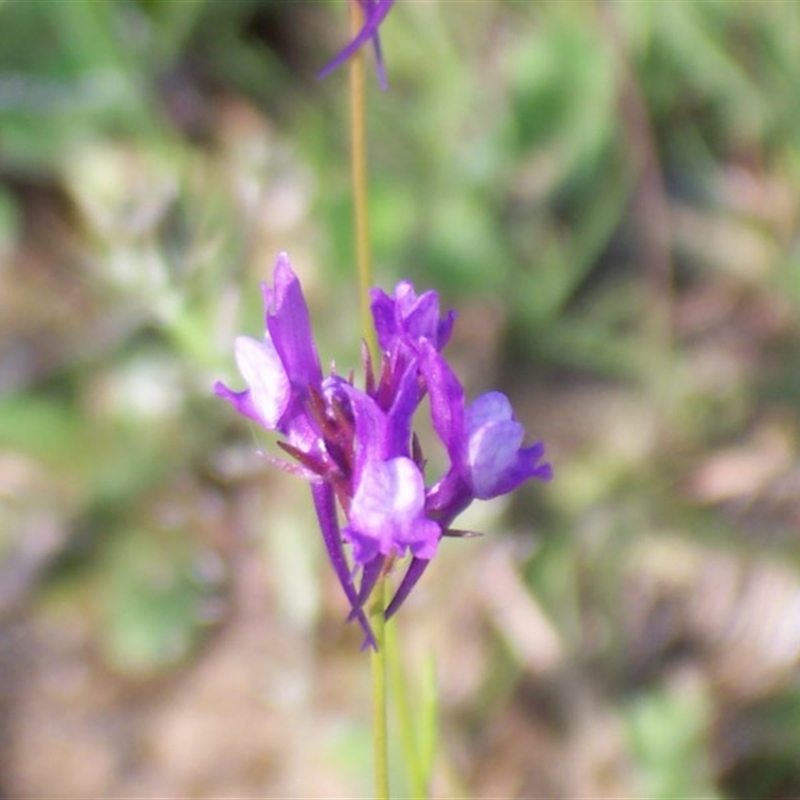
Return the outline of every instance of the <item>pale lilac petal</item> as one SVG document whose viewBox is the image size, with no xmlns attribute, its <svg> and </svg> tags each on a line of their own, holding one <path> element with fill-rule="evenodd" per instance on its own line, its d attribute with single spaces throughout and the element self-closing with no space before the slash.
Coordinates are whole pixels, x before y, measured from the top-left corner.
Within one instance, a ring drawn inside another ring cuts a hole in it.
<svg viewBox="0 0 800 800">
<path fill-rule="evenodd" d="M 439 526 L 424 516 L 425 492 L 422 476 L 416 464 L 408 458 L 401 457 L 385 461 L 371 461 L 362 469 L 349 512 L 349 523 L 344 532 L 347 539 L 352 543 L 354 560 L 361 565 L 370 561 L 379 553 L 403 555 L 408 548 L 418 558 L 430 558 L 435 554 L 440 534 Z"/>
<path fill-rule="evenodd" d="M 398 323 L 402 324 L 405 333 L 413 339 L 428 338 L 436 347 L 436 337 L 439 321 L 439 302 L 437 292 L 429 291 L 417 296 L 411 283 L 403 280 L 396 288 L 396 296 L 398 316 Z"/>
<path fill-rule="evenodd" d="M 527 448 L 520 449 L 514 462 L 503 474 L 498 477 L 489 497 L 500 496 L 516 489 L 524 482 L 530 479 L 535 479 L 547 482 L 552 479 L 553 474 L 551 465 L 547 462 L 541 463 L 545 450 L 544 444 L 539 442 Z"/>
<path fill-rule="evenodd" d="M 517 454 L 524 437 L 524 428 L 513 419 L 513 410 L 506 396 L 498 392 L 490 392 L 481 396 L 471 403 L 466 412 L 467 456 L 467 465 L 471 483 L 478 498 L 486 498 L 494 496 L 493 491 L 504 474 L 516 462 Z"/>
<path fill-rule="evenodd" d="M 516 421 L 510 402 L 506 396 L 498 392 L 489 392 L 476 399 L 466 411 L 467 459 L 467 468 L 470 483 L 477 498 L 488 499 L 511 491 L 529 478 L 548 480 L 551 475 L 550 464 L 538 464 L 544 454 L 544 447 L 539 443 L 527 448 L 520 448 L 524 437 L 524 427 Z"/>
<path fill-rule="evenodd" d="M 259 342 L 248 337 L 240 336 L 235 341 L 235 356 L 240 373 L 249 387 L 251 403 L 264 427 L 273 430 L 277 428 L 282 416 L 288 407 L 291 397 L 291 389 L 288 377 L 277 352 L 269 339 Z"/>
<path fill-rule="evenodd" d="M 481 395 L 471 402 L 466 413 L 467 432 L 470 434 L 487 423 L 514 419 L 513 409 L 509 400 L 503 393 L 494 391 Z"/>
<path fill-rule="evenodd" d="M 219 380 L 214 385 L 214 393 L 233 404 L 238 413 L 252 420 L 263 426 L 263 422 L 252 401 L 251 394 L 249 389 L 238 392 L 232 390 Z"/>
<path fill-rule="evenodd" d="M 503 477 L 516 463 L 520 446 L 524 436 L 524 430 L 520 424 L 512 421 L 503 421 L 483 425 L 469 436 L 467 462 L 472 486 L 477 498 L 488 498 L 496 495 L 496 488 Z"/>
</svg>

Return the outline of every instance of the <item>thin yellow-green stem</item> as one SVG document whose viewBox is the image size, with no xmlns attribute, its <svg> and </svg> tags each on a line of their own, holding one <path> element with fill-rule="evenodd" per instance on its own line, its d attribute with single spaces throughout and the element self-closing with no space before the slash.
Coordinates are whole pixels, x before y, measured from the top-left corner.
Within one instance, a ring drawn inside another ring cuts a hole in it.
<svg viewBox="0 0 800 800">
<path fill-rule="evenodd" d="M 369 617 L 378 650 L 372 652 L 371 661 L 373 705 L 373 734 L 375 795 L 376 800 L 388 800 L 390 796 L 388 764 L 387 686 L 386 627 L 384 615 L 386 591 L 385 587 L 386 581 L 382 576 L 373 590 L 370 598 Z"/>
<path fill-rule="evenodd" d="M 428 796 L 425 774 L 420 761 L 420 754 L 418 750 L 419 740 L 414 727 L 406 682 L 398 644 L 396 623 L 389 621 L 386 630 L 386 647 L 389 666 L 392 698 L 402 751 L 412 797 L 425 800 Z"/>
<path fill-rule="evenodd" d="M 374 360 L 377 353 L 374 329 L 371 324 L 369 290 L 372 285 L 372 271 L 369 222 L 366 132 L 365 58 L 360 50 L 350 60 L 349 77 L 350 93 L 351 155 L 356 251 L 361 319 L 364 338 Z M 363 25 L 363 13 L 357 1 L 350 0 L 350 24 L 352 37 L 356 35 Z"/>
<path fill-rule="evenodd" d="M 363 334 L 374 363 L 377 355 L 376 337 L 371 323 L 369 289 L 372 284 L 368 202 L 366 128 L 365 67 L 363 53 L 359 51 L 350 60 L 349 74 L 350 96 L 351 146 L 353 197 L 360 311 Z M 368 601 L 368 615 L 378 648 L 371 654 L 375 799 L 389 800 L 387 700 L 387 670 L 385 624 L 384 614 L 386 598 L 385 577 L 381 575 Z M 351 35 L 355 37 L 363 25 L 363 13 L 358 2 L 350 0 L 350 21 Z"/>
</svg>

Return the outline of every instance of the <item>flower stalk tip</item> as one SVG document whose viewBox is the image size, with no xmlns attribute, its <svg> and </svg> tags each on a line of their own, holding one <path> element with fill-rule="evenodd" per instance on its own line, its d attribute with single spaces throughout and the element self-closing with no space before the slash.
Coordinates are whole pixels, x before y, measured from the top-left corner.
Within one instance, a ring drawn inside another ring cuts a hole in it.
<svg viewBox="0 0 800 800">
<path fill-rule="evenodd" d="M 352 39 L 318 74 L 318 78 L 323 79 L 345 63 L 357 53 L 363 46 L 372 41 L 376 64 L 376 70 L 380 88 L 385 91 L 389 88 L 379 34 L 379 28 L 394 4 L 394 0 L 350 0 L 359 6 L 363 14 L 363 26 L 356 31 Z"/>
</svg>

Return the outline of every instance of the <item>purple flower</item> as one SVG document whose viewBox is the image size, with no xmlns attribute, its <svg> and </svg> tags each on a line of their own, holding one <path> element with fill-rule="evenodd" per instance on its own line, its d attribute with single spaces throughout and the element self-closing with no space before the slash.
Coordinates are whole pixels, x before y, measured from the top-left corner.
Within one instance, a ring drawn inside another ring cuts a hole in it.
<svg viewBox="0 0 800 800">
<path fill-rule="evenodd" d="M 386 612 L 388 617 L 397 610 L 426 569 L 457 516 L 475 499 L 488 499 L 509 492 L 530 478 L 550 480 L 552 468 L 542 461 L 545 447 L 540 443 L 524 446 L 525 433 L 504 394 L 490 391 L 466 406 L 463 387 L 441 353 L 452 332 L 455 313 L 440 315 L 438 295 L 431 290 L 418 296 L 410 282 L 399 282 L 392 297 L 377 289 L 372 290 L 372 311 L 382 355 L 377 376 L 365 349 L 365 389 L 334 373 L 323 377 L 302 289 L 285 253 L 278 256 L 271 286 L 263 286 L 266 311 L 266 331 L 262 341 L 239 336 L 234 354 L 247 388 L 239 393 L 218 382 L 214 392 L 231 402 L 240 413 L 282 437 L 279 444 L 300 466 L 278 461 L 281 466 L 308 479 L 328 556 L 352 609 L 350 617 L 358 620 L 365 633 L 367 647 L 375 644 L 363 607 L 379 576 L 407 555 L 412 559 Z M 413 420 L 427 392 L 433 426 L 444 445 L 451 464 L 439 480 L 426 485 L 424 453 L 413 431 Z M 343 512 L 344 526 L 340 526 L 337 504 Z"/>
<path fill-rule="evenodd" d="M 474 499 L 489 499 L 510 492 L 528 479 L 550 480 L 552 473 L 549 463 L 540 463 L 545 453 L 542 442 L 523 448 L 524 428 L 515 418 L 508 398 L 500 392 L 488 392 L 466 406 L 463 388 L 445 359 L 429 344 L 424 343 L 421 366 L 429 393 L 433 425 L 445 446 L 451 461 L 450 471 L 432 491 L 437 497 L 436 506 L 450 524 L 450 515 L 461 512 L 464 501 L 468 504 Z M 447 486 L 448 494 L 442 489 Z"/>
<path fill-rule="evenodd" d="M 396 286 L 394 299 L 380 289 L 371 289 L 371 309 L 380 346 L 385 351 L 392 351 L 401 343 L 417 351 L 421 341 L 425 340 L 431 343 L 437 351 L 441 351 L 449 341 L 456 316 L 455 311 L 450 311 L 444 318 L 440 318 L 438 297 L 435 291 L 428 291 L 419 296 L 415 293 L 413 285 L 408 281 L 402 281 Z"/>
<path fill-rule="evenodd" d="M 266 312 L 264 340 L 260 342 L 248 337 L 238 337 L 235 343 L 235 355 L 238 367 L 248 386 L 247 390 L 235 393 L 219 381 L 214 387 L 216 394 L 231 401 L 239 412 L 268 429 L 285 434 L 293 445 L 303 448 L 313 445 L 317 437 L 307 412 L 306 401 L 311 390 L 322 391 L 322 373 L 312 334 L 307 306 L 299 282 L 291 267 L 288 255 L 281 252 L 275 262 L 272 287 L 262 284 Z"/>
<path fill-rule="evenodd" d="M 508 397 L 498 392 L 485 393 L 466 407 L 463 388 L 451 368 L 430 342 L 422 341 L 420 366 L 430 397 L 432 423 L 448 452 L 450 467 L 446 474 L 428 490 L 426 506 L 429 516 L 439 522 L 445 534 L 458 515 L 476 499 L 489 499 L 508 493 L 530 478 L 548 481 L 553 477 L 550 463 L 542 462 L 545 446 L 540 442 L 523 448 L 524 428 L 515 418 Z M 428 561 L 414 557 L 385 613 L 391 617 L 399 608 L 427 568 Z"/>
<path fill-rule="evenodd" d="M 378 31 L 380 25 L 388 14 L 394 4 L 394 0 L 357 0 L 363 11 L 365 19 L 365 23 L 354 39 L 327 64 L 320 72 L 318 77 L 322 79 L 326 77 L 350 58 L 363 46 L 372 39 L 376 60 L 376 67 L 380 86 L 384 91 L 388 88 L 388 84 Z"/>
<path fill-rule="evenodd" d="M 523 426 L 516 420 L 508 398 L 500 392 L 490 392 L 478 397 L 466 409 L 465 431 L 467 447 L 465 469 L 476 498 L 487 499 L 508 493 L 530 478 L 535 478 L 546 481 L 552 478 L 552 469 L 548 463 L 540 464 L 544 454 L 544 445 L 540 442 L 528 447 L 521 447 L 525 434 Z"/>
</svg>

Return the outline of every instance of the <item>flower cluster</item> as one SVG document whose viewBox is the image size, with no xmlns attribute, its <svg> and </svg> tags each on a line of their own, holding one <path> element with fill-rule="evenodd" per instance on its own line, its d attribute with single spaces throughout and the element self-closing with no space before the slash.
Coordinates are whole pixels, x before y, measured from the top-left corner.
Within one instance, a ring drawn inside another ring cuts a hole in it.
<svg viewBox="0 0 800 800">
<path fill-rule="evenodd" d="M 333 567 L 370 646 L 376 646 L 363 606 L 376 582 L 396 559 L 410 554 L 411 561 L 385 614 L 389 617 L 398 609 L 435 555 L 442 536 L 459 534 L 450 528 L 456 517 L 475 499 L 487 499 L 509 492 L 531 477 L 547 481 L 552 474 L 541 443 L 523 447 L 524 430 L 503 393 L 488 392 L 467 405 L 462 385 L 441 353 L 449 339 L 455 319 L 454 311 L 440 317 L 438 295 L 431 290 L 418 296 L 410 282 L 399 282 L 392 297 L 377 288 L 371 291 L 371 308 L 382 359 L 377 371 L 364 345 L 365 389 L 334 372 L 323 376 L 303 292 L 286 254 L 280 254 L 274 267 L 273 286 L 262 286 L 266 309 L 266 334 L 262 341 L 240 336 L 235 343 L 236 362 L 248 388 L 238 393 L 217 382 L 214 391 L 259 425 L 283 436 L 279 444 L 298 464 L 278 463 L 308 478 L 323 537 Z M 427 393 L 433 426 L 448 453 L 449 467 L 434 483 L 426 483 L 424 456 L 411 421 Z M 344 525 L 340 525 L 336 502 L 343 511 Z M 348 560 L 345 544 L 352 550 Z"/>
<path fill-rule="evenodd" d="M 344 63 L 369 41 L 372 40 L 376 61 L 376 66 L 379 83 L 384 92 L 388 87 L 388 82 L 385 69 L 378 30 L 396 0 L 357 0 L 364 14 L 365 22 L 361 29 L 349 44 L 332 59 L 319 73 L 319 78 L 324 78 Z"/>
</svg>

